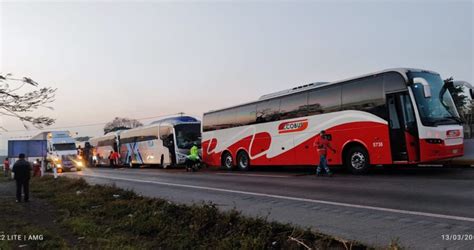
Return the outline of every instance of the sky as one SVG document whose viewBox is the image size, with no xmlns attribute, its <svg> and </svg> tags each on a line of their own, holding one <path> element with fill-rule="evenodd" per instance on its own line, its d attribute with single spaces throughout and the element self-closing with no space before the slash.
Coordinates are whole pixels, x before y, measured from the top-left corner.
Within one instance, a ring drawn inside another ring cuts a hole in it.
<svg viewBox="0 0 474 250">
<path fill-rule="evenodd" d="M 474 1 L 253 1 L 181 1 L 177 2 L 145 1 L 99 2 L 89 1 L 23 2 L 1 1 L 0 6 L 0 73 L 12 73 L 18 77 L 29 76 L 44 86 L 58 88 L 53 110 L 41 110 L 35 113 L 47 115 L 57 119 L 53 128 L 64 128 L 80 136 L 95 136 L 101 134 L 104 123 L 118 116 L 140 119 L 145 123 L 155 119 L 142 119 L 183 112 L 200 117 L 204 112 L 253 100 L 265 94 L 317 81 L 334 81 L 394 67 L 408 67 L 428 69 L 438 72 L 445 78 L 449 77 L 474 83 L 473 17 Z M 6 148 L 6 140 L 23 138 L 39 132 L 35 130 L 26 131 L 20 121 L 1 115 L 0 124 L 9 131 L 0 133 L 0 155 Z"/>
</svg>

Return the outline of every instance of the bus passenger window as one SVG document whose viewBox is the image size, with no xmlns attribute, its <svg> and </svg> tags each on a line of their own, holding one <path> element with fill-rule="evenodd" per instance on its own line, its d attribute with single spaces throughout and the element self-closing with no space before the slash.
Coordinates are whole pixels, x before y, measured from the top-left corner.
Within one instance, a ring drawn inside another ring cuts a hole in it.
<svg viewBox="0 0 474 250">
<path fill-rule="evenodd" d="M 280 107 L 280 111 L 281 119 L 289 119 L 294 118 L 303 117 L 307 115 L 308 93 L 306 92 L 302 92 L 304 93 L 295 94 L 283 97 L 282 96 Z"/>
<path fill-rule="evenodd" d="M 280 119 L 279 115 L 280 109 L 280 99 L 273 99 L 269 100 L 263 101 L 257 104 L 257 108 L 256 121 L 257 123 L 261 123 L 273 121 L 276 121 Z"/>
</svg>

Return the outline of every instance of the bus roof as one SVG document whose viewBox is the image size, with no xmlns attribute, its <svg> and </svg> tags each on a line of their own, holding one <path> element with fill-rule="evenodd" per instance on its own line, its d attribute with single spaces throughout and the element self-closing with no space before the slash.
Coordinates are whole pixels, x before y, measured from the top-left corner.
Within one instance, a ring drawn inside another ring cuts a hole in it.
<svg viewBox="0 0 474 250">
<path fill-rule="evenodd" d="M 177 116 L 164 118 L 153 122 L 150 124 L 154 124 L 169 123 L 173 125 L 174 125 L 182 123 L 189 123 L 200 122 L 197 118 L 190 116 L 186 116 L 182 115 L 184 116 Z"/>
<path fill-rule="evenodd" d="M 90 144 L 94 146 L 96 146 L 100 140 L 101 141 L 116 139 L 114 138 L 117 136 L 119 131 L 115 131 L 117 132 L 110 132 L 105 135 L 94 137 L 90 139 L 89 140 Z"/>
<path fill-rule="evenodd" d="M 171 117 L 165 118 L 152 122 L 151 124 L 135 128 L 129 130 L 125 130 L 120 134 L 121 138 L 127 138 L 136 136 L 147 135 L 152 132 L 156 129 L 156 133 L 158 136 L 158 130 L 160 126 L 173 126 L 180 124 L 200 124 L 200 121 L 196 118 L 189 116 L 174 116 L 176 117 Z"/>
<path fill-rule="evenodd" d="M 256 103 L 261 101 L 270 99 L 289 95 L 314 89 L 316 89 L 341 83 L 380 74 L 390 72 L 396 72 L 403 76 L 406 82 L 408 80 L 407 73 L 410 72 L 427 72 L 435 74 L 439 74 L 436 72 L 427 70 L 412 68 L 391 68 L 375 72 L 348 78 L 341 80 L 330 82 L 317 82 L 295 87 L 290 89 L 280 91 L 273 93 L 267 94 L 262 96 L 257 100 L 223 108 L 222 109 L 212 110 L 204 113 L 204 115 L 233 108 L 250 104 Z"/>
</svg>

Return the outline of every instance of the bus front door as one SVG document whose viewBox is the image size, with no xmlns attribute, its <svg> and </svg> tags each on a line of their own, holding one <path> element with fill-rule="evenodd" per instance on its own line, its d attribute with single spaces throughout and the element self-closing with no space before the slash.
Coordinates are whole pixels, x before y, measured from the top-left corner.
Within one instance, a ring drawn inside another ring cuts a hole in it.
<svg viewBox="0 0 474 250">
<path fill-rule="evenodd" d="M 414 162 L 419 160 L 418 140 L 418 136 L 415 118 L 413 108 L 409 96 L 407 92 L 393 94 L 387 95 L 387 105 L 389 113 L 389 124 L 392 159 L 393 162 L 401 161 L 402 162 Z"/>
<path fill-rule="evenodd" d="M 389 115 L 389 128 L 391 152 L 392 156 L 392 161 L 407 161 L 408 159 L 406 144 L 404 133 L 404 129 L 401 122 L 401 111 L 398 95 L 400 94 L 392 94 L 387 96 L 387 104 Z"/>
</svg>

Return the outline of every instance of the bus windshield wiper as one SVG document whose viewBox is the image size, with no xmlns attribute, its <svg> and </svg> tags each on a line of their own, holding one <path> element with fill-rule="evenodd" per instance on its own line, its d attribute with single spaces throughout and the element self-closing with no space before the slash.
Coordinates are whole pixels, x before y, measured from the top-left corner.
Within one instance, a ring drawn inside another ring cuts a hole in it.
<svg viewBox="0 0 474 250">
<path fill-rule="evenodd" d="M 446 118 L 452 119 L 460 123 L 461 123 L 465 122 L 460 118 L 455 116 L 451 116 Z"/>
</svg>

